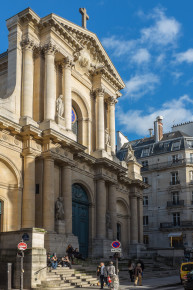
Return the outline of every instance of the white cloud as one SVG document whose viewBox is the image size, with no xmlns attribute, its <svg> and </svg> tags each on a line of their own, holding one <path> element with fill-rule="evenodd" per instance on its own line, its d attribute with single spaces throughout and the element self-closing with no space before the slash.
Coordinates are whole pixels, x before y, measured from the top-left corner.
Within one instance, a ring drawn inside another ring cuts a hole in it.
<svg viewBox="0 0 193 290">
<path fill-rule="evenodd" d="M 135 41 L 131 40 L 123 40 L 119 39 L 115 36 L 110 36 L 112 37 L 104 38 L 102 40 L 102 44 L 107 48 L 113 50 L 113 55 L 117 56 L 118 57 L 122 55 L 124 55 L 133 50 L 135 46 Z"/>
<path fill-rule="evenodd" d="M 185 52 L 180 53 L 176 54 L 176 61 L 180 63 L 185 62 L 189 63 L 193 63 L 193 49 L 191 49 L 193 48 L 189 49 Z"/>
<path fill-rule="evenodd" d="M 139 99 L 139 98 L 148 93 L 152 93 L 155 89 L 156 85 L 160 84 L 159 83 L 159 78 L 155 74 L 149 73 L 150 74 L 136 75 L 126 82 L 125 95 L 130 97 L 131 98 Z"/>
<path fill-rule="evenodd" d="M 138 50 L 137 50 L 135 54 L 134 54 L 132 58 L 133 62 L 137 63 L 138 64 L 146 63 L 150 61 L 151 56 L 147 49 L 142 48 Z"/>
<path fill-rule="evenodd" d="M 174 44 L 178 37 L 180 32 L 180 24 L 174 17 L 170 18 L 165 15 L 163 9 L 157 9 L 159 8 L 155 9 L 153 14 L 151 14 L 151 18 L 155 18 L 155 24 L 147 28 L 142 29 L 141 32 L 142 36 L 142 40 L 143 42 L 147 42 L 154 45 L 159 45 L 164 46 L 172 44 Z"/>
<path fill-rule="evenodd" d="M 162 115 L 164 118 L 163 122 L 164 132 L 171 131 L 171 125 L 180 123 L 188 121 L 193 120 L 192 109 L 191 105 L 193 104 L 193 100 L 188 95 L 184 95 L 178 99 L 173 99 L 169 102 L 165 102 L 161 107 L 161 108 L 153 111 L 148 114 L 144 114 L 142 110 L 130 110 L 124 113 L 119 106 L 116 115 L 119 122 L 127 133 L 133 133 L 142 136 L 148 135 L 148 128 L 152 128 L 155 120 L 158 115 Z"/>
</svg>

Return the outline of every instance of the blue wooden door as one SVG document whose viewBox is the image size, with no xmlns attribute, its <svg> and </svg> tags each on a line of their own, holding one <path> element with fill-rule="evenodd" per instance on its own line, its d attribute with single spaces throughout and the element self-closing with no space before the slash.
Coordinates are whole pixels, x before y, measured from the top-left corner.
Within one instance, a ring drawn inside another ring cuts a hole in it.
<svg viewBox="0 0 193 290">
<path fill-rule="evenodd" d="M 73 184 L 72 187 L 72 230 L 74 235 L 78 237 L 79 245 L 79 250 L 83 257 L 88 257 L 88 247 L 89 227 L 89 204 L 87 195 L 84 189 L 78 184 Z"/>
</svg>

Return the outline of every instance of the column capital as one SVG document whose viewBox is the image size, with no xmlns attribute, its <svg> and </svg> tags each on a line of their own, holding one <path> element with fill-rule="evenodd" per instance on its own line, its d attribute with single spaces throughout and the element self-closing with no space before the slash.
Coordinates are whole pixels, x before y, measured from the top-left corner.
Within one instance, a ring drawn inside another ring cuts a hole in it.
<svg viewBox="0 0 193 290">
<path fill-rule="evenodd" d="M 113 106 L 119 101 L 117 99 L 111 96 L 106 99 L 105 100 L 106 103 L 111 106 Z"/>
<path fill-rule="evenodd" d="M 33 40 L 31 40 L 28 38 L 24 39 L 21 43 L 21 45 L 22 49 L 27 50 L 33 51 L 36 47 L 36 46 Z"/>
<path fill-rule="evenodd" d="M 67 57 L 63 59 L 61 63 L 63 69 L 70 69 L 71 70 L 74 65 L 73 61 L 68 57 Z"/>
<path fill-rule="evenodd" d="M 48 55 L 55 55 L 58 51 L 57 46 L 56 48 L 56 44 L 55 46 L 52 42 L 48 42 L 50 43 L 45 44 L 43 48 L 44 53 Z"/>
<path fill-rule="evenodd" d="M 104 97 L 105 91 L 103 88 L 98 88 L 93 91 L 93 92 L 96 98 L 97 97 Z"/>
</svg>

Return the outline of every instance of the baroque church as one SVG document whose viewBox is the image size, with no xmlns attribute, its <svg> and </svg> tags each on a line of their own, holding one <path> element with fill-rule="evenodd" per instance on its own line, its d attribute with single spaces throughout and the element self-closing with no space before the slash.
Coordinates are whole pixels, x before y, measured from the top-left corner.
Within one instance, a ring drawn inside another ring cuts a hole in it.
<svg viewBox="0 0 193 290">
<path fill-rule="evenodd" d="M 141 166 L 136 160 L 130 147 L 125 161 L 119 161 L 116 156 L 115 123 L 115 106 L 121 95 L 120 91 L 125 87 L 124 83 L 96 35 L 85 27 L 88 17 L 84 8 L 79 9 L 82 15 L 82 27 L 54 14 L 49 14 L 41 19 L 32 9 L 28 8 L 7 20 L 8 38 L 9 43 L 8 50 L 0 55 L 0 217 L 0 253 L 6 253 L 9 261 L 15 257 L 16 248 L 24 233 L 29 236 L 28 244 L 31 267 L 38 270 L 39 265 L 33 266 L 35 259 L 33 249 L 41 249 L 41 255 L 46 257 L 46 252 L 56 252 L 59 256 L 64 254 L 68 244 L 78 248 L 85 257 L 111 257 L 111 242 L 117 239 L 121 242 L 122 254 L 125 257 L 138 254 L 143 244 L 143 209 L 142 190 L 146 186 L 142 181 L 140 170 Z"/>
</svg>

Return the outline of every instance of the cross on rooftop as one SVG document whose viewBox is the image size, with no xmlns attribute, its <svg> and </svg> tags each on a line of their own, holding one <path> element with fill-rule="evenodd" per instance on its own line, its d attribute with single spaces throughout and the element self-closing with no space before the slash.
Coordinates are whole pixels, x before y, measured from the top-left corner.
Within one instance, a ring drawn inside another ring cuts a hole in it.
<svg viewBox="0 0 193 290">
<path fill-rule="evenodd" d="M 79 11 L 82 15 L 82 27 L 86 29 L 86 21 L 89 20 L 89 16 L 87 15 L 86 10 L 85 8 L 79 8 Z"/>
</svg>

